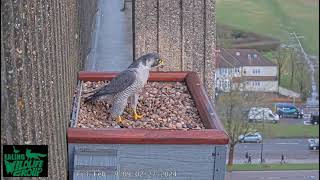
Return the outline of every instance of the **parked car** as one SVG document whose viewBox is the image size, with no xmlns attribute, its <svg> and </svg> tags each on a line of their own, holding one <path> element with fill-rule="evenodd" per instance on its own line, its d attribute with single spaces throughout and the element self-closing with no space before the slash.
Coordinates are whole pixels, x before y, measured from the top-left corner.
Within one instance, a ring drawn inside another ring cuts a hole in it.
<svg viewBox="0 0 320 180">
<path fill-rule="evenodd" d="M 252 107 L 249 112 L 248 114 L 248 118 L 249 122 L 263 122 L 261 121 L 267 122 L 278 123 L 279 121 L 279 116 L 277 114 L 273 114 L 271 110 L 272 109 L 261 107 Z"/>
<path fill-rule="evenodd" d="M 303 111 L 298 108 L 294 105 L 289 103 L 276 103 L 275 106 L 275 113 L 279 115 L 280 118 L 285 117 L 304 118 L 303 117 Z"/>
<path fill-rule="evenodd" d="M 319 150 L 319 139 L 308 139 L 309 145 L 309 150 Z"/>
<path fill-rule="evenodd" d="M 244 135 L 240 135 L 238 139 L 241 143 L 251 142 L 256 143 L 261 143 L 262 141 L 262 137 L 260 133 L 258 132 L 254 133 L 248 133 Z"/>
<path fill-rule="evenodd" d="M 311 114 L 310 121 L 311 124 L 315 125 L 319 124 L 319 113 L 315 114 Z"/>
</svg>

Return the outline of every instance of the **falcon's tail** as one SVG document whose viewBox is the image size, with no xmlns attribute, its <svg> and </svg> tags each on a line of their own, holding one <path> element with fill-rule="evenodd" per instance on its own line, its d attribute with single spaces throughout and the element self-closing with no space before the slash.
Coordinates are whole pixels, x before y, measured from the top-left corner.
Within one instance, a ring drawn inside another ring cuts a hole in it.
<svg viewBox="0 0 320 180">
<path fill-rule="evenodd" d="M 95 101 L 99 99 L 99 96 L 95 96 L 95 94 L 91 94 L 93 95 L 90 95 L 86 97 L 84 97 L 84 102 L 86 103 L 90 103 Z"/>
<path fill-rule="evenodd" d="M 101 95 L 101 93 L 96 92 L 96 93 L 88 95 L 85 95 L 83 96 L 85 104 L 86 103 L 90 103 L 100 99 L 101 100 L 103 100 L 107 102 L 112 102 L 112 99 L 113 95 L 111 94 L 105 94 Z"/>
</svg>

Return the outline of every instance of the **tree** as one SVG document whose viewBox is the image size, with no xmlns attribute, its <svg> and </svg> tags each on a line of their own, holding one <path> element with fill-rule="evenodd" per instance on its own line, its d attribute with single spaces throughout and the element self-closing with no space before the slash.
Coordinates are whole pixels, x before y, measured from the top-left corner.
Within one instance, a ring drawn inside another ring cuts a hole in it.
<svg viewBox="0 0 320 180">
<path fill-rule="evenodd" d="M 293 89 L 293 83 L 294 75 L 296 67 L 295 68 L 297 59 L 297 55 L 294 50 L 293 48 L 290 52 L 290 63 L 291 67 L 290 80 L 290 88 Z"/>
<path fill-rule="evenodd" d="M 298 70 L 297 70 L 295 79 L 296 79 L 298 90 L 301 95 L 302 99 L 305 100 L 306 100 L 307 97 L 309 92 L 308 92 L 310 84 L 307 82 L 311 81 L 308 79 L 308 68 L 305 63 L 301 62 L 296 62 L 295 65 L 296 66 Z"/>
<path fill-rule="evenodd" d="M 223 121 L 225 125 L 225 128 L 228 133 L 229 137 L 229 153 L 228 166 L 233 166 L 233 161 L 235 146 L 238 142 L 238 137 L 243 134 L 247 134 L 249 132 L 254 130 L 251 128 L 256 128 L 255 123 L 249 123 L 247 117 L 249 109 L 253 106 L 257 104 L 261 99 L 257 98 L 251 91 L 250 96 L 245 92 L 241 92 L 237 90 L 231 90 L 230 92 L 226 93 L 219 98 L 217 109 L 220 117 Z"/>
<path fill-rule="evenodd" d="M 277 64 L 278 72 L 278 88 L 280 85 L 281 77 L 283 69 L 284 69 L 284 65 L 285 65 L 288 58 L 288 50 L 283 48 L 278 48 L 280 49 L 276 49 L 278 50 L 276 51 L 274 56 Z"/>
</svg>

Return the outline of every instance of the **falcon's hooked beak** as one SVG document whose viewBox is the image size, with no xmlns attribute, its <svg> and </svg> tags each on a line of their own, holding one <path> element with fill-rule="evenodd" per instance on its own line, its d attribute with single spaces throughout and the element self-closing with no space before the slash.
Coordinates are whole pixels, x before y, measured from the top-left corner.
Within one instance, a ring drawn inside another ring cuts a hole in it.
<svg viewBox="0 0 320 180">
<path fill-rule="evenodd" d="M 163 65 L 164 63 L 164 62 L 161 58 L 159 61 L 159 65 Z"/>
</svg>

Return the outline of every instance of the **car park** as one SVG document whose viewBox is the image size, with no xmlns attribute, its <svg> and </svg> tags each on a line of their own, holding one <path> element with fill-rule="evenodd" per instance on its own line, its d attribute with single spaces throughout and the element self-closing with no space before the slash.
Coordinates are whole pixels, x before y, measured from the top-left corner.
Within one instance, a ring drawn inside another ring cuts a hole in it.
<svg viewBox="0 0 320 180">
<path fill-rule="evenodd" d="M 319 139 L 308 139 L 309 146 L 309 150 L 319 150 Z"/>
<path fill-rule="evenodd" d="M 251 107 L 248 114 L 248 118 L 249 122 L 267 122 L 278 123 L 280 118 L 279 117 L 277 114 L 273 114 L 271 110 L 271 109 L 263 107 Z"/>
<path fill-rule="evenodd" d="M 261 143 L 262 141 L 262 137 L 260 133 L 258 132 L 254 132 L 256 133 L 248 133 L 244 135 L 240 135 L 238 139 L 240 141 L 238 142 L 245 143 L 249 142 L 254 143 Z"/>
<path fill-rule="evenodd" d="M 275 106 L 275 113 L 279 115 L 280 118 L 286 117 L 291 118 L 303 118 L 303 110 L 301 110 L 293 104 L 289 103 L 276 103 Z"/>
</svg>

